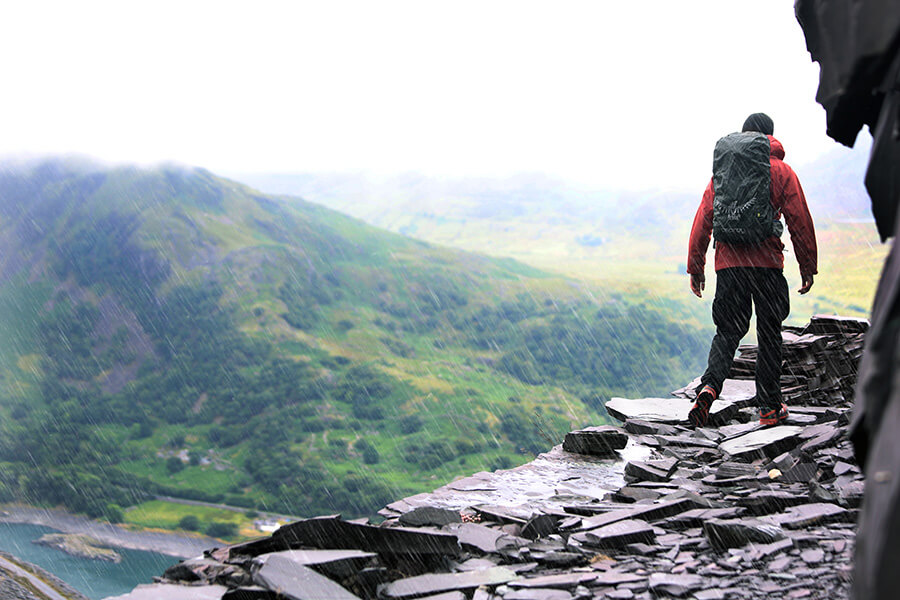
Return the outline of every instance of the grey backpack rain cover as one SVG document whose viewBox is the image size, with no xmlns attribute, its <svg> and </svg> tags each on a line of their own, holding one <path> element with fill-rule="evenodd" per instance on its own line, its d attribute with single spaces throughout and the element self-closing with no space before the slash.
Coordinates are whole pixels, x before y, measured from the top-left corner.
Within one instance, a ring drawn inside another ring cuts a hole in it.
<svg viewBox="0 0 900 600">
<path fill-rule="evenodd" d="M 770 143 L 765 134 L 753 132 L 727 134 L 717 142 L 714 152 L 713 169 L 714 198 L 713 205 L 713 237 L 715 241 L 731 244 L 759 244 L 773 235 L 780 236 L 783 230 L 781 222 L 775 219 L 775 211 L 771 202 Z"/>
</svg>

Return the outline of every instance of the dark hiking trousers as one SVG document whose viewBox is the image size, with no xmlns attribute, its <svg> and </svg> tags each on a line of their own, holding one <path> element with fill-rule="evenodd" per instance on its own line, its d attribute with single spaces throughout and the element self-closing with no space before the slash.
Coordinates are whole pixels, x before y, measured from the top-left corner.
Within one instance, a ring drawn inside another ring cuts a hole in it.
<svg viewBox="0 0 900 600">
<path fill-rule="evenodd" d="M 707 369 L 701 380 L 701 386 L 708 384 L 720 395 L 725 379 L 729 376 L 736 351 L 741 340 L 748 331 L 753 307 L 755 307 L 757 324 L 758 352 L 755 375 L 758 405 L 764 409 L 779 407 L 782 401 L 780 384 L 782 353 L 781 324 L 788 316 L 790 307 L 787 283 L 780 269 L 752 267 L 734 267 L 716 271 L 717 279 L 712 311 L 716 332 L 711 344 Z"/>
</svg>

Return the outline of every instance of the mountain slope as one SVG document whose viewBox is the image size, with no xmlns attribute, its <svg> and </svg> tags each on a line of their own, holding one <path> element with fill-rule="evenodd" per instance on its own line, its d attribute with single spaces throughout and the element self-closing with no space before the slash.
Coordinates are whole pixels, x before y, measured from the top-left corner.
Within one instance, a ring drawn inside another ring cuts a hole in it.
<svg viewBox="0 0 900 600">
<path fill-rule="evenodd" d="M 203 170 L 170 167 L 148 170 L 52 160 L 3 168 L 0 178 L 0 327 L 7 341 L 0 352 L 0 499 L 21 498 L 62 504 L 93 514 L 109 514 L 158 492 L 304 515 L 332 511 L 361 514 L 403 494 L 422 490 L 478 467 L 500 468 L 521 462 L 574 427 L 603 420 L 596 410 L 612 394 L 660 394 L 681 385 L 700 369 L 709 332 L 697 326 L 697 311 L 648 293 L 581 284 L 516 263 L 438 247 L 372 227 L 322 207 L 294 199 L 267 196 Z"/>
</svg>

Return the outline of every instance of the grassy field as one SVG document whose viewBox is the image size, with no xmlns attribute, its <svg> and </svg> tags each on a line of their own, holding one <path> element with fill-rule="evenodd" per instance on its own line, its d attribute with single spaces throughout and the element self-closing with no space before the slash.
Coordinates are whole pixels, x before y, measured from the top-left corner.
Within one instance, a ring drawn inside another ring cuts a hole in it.
<svg viewBox="0 0 900 600">
<path fill-rule="evenodd" d="M 125 512 L 125 524 L 129 526 L 150 529 L 176 530 L 189 531 L 180 528 L 180 524 L 185 517 L 196 517 L 199 524 L 197 531 L 204 532 L 212 523 L 233 523 L 238 534 L 225 538 L 230 541 L 258 536 L 262 534 L 254 525 L 254 520 L 259 518 L 255 512 L 241 509 L 230 510 L 198 505 L 191 505 L 161 500 L 152 500 L 129 508 Z"/>
</svg>

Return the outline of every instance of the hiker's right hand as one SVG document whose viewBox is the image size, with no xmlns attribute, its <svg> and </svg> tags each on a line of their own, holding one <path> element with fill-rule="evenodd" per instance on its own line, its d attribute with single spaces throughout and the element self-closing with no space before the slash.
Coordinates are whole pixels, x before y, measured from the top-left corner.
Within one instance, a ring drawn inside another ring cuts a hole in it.
<svg viewBox="0 0 900 600">
<path fill-rule="evenodd" d="M 691 290 L 698 298 L 702 298 L 702 292 L 705 287 L 705 275 L 701 273 L 699 274 L 690 274 L 690 284 Z"/>
</svg>

